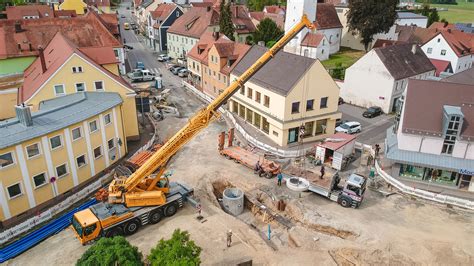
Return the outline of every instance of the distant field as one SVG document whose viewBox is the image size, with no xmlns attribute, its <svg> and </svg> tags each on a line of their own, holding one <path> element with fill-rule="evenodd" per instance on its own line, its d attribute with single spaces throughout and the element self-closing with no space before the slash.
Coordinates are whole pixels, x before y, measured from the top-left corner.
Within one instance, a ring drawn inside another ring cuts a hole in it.
<svg viewBox="0 0 474 266">
<path fill-rule="evenodd" d="M 474 2 L 462 2 L 458 1 L 458 5 L 447 5 L 431 4 L 432 7 L 442 8 L 446 8 L 449 10 L 447 11 L 440 11 L 438 12 L 441 19 L 443 18 L 447 20 L 447 21 L 451 23 L 464 22 L 473 22 L 474 24 Z"/>
</svg>

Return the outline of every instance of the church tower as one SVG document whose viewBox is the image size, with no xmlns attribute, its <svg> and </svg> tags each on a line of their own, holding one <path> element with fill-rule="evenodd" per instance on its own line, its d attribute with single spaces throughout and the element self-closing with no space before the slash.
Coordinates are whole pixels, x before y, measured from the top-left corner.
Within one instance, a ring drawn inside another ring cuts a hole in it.
<svg viewBox="0 0 474 266">
<path fill-rule="evenodd" d="M 300 21 L 303 14 L 306 14 L 309 20 L 314 22 L 316 20 L 317 0 L 287 0 L 287 5 L 285 23 L 285 33 L 287 33 L 294 25 Z M 309 31 L 307 28 L 304 28 L 285 46 L 284 51 L 296 54 L 300 54 L 300 44 L 305 36 Z"/>
</svg>

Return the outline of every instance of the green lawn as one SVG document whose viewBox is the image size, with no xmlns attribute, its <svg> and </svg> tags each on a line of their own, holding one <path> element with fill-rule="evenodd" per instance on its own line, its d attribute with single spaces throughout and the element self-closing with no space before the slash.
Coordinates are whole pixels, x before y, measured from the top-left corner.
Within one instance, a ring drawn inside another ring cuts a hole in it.
<svg viewBox="0 0 474 266">
<path fill-rule="evenodd" d="M 363 51 L 354 50 L 342 47 L 338 53 L 331 55 L 329 59 L 321 62 L 325 67 L 327 69 L 331 69 L 335 68 L 338 63 L 341 63 L 343 68 L 346 68 L 350 66 L 354 63 L 366 53 Z"/>
<path fill-rule="evenodd" d="M 458 5 L 449 5 L 431 4 L 432 7 L 443 8 L 447 8 L 449 11 L 439 11 L 438 13 L 441 19 L 444 18 L 450 23 L 465 23 L 474 22 L 474 2 L 464 2 L 458 1 Z"/>
</svg>

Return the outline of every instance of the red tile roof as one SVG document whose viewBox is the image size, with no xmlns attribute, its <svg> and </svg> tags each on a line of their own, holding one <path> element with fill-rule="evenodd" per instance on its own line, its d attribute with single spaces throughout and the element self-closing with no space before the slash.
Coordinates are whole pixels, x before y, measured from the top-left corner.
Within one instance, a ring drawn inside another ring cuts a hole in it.
<svg viewBox="0 0 474 266">
<path fill-rule="evenodd" d="M 211 0 L 211 1 L 195 2 L 191 2 L 192 7 L 210 7 L 214 6 L 217 1 L 213 1 Z"/>
<path fill-rule="evenodd" d="M 230 75 L 231 72 L 239 62 L 249 50 L 250 50 L 251 46 L 244 44 L 229 41 L 227 42 L 218 42 L 214 43 L 214 46 L 218 52 L 219 56 L 222 58 L 227 58 L 227 60 L 234 60 L 231 65 L 227 64 L 219 71 L 226 75 Z"/>
<path fill-rule="evenodd" d="M 340 21 L 335 8 L 334 5 L 330 4 L 322 3 L 317 3 L 316 21 L 315 25 L 317 29 L 321 30 L 326 29 L 337 28 L 341 28 L 343 27 Z"/>
<path fill-rule="evenodd" d="M 185 13 L 176 20 L 168 30 L 168 33 L 176 34 L 195 38 L 199 39 L 202 34 L 211 26 L 217 26 L 219 22 L 219 15 L 217 11 L 210 7 L 193 7 Z"/>
<path fill-rule="evenodd" d="M 39 18 L 43 18 L 54 17 L 54 12 L 49 5 L 24 5 L 22 6 L 7 6 L 5 12 L 7 16 L 7 19 L 23 19 L 24 16 L 39 16 Z"/>
<path fill-rule="evenodd" d="M 431 63 L 435 66 L 436 70 L 435 75 L 436 73 L 436 77 L 437 75 L 438 77 L 441 72 L 445 72 L 451 68 L 450 61 L 441 60 L 435 59 L 430 59 Z"/>
<path fill-rule="evenodd" d="M 347 144 L 354 140 L 355 140 L 356 136 L 343 133 L 336 133 L 332 135 L 331 135 L 326 138 L 325 138 L 323 142 L 317 145 L 318 146 L 329 149 L 335 151 L 336 151 Z"/>
<path fill-rule="evenodd" d="M 249 14 L 252 19 L 254 19 L 259 22 L 265 18 L 268 18 L 272 20 L 282 29 L 284 29 L 284 19 L 285 19 L 284 15 L 276 14 L 261 12 L 250 12 Z"/>
<path fill-rule="evenodd" d="M 119 22 L 116 14 L 108 14 L 104 13 L 102 14 L 98 14 L 99 18 L 106 28 L 114 35 L 119 35 Z M 96 15 L 95 11 L 88 11 L 90 12 L 94 12 Z"/>
<path fill-rule="evenodd" d="M 86 4 L 91 6 L 100 7 L 110 7 L 110 0 L 85 0 Z"/>
<path fill-rule="evenodd" d="M 251 33 L 255 32 L 256 29 L 255 26 L 251 20 L 249 14 L 248 9 L 243 5 L 231 5 L 232 19 L 234 26 L 236 26 L 235 32 L 238 34 L 242 34 Z M 243 28 L 239 30 L 239 25 L 243 26 Z"/>
<path fill-rule="evenodd" d="M 102 67 L 91 58 L 90 58 L 77 47 L 74 43 L 64 36 L 62 32 L 58 31 L 44 50 L 44 54 L 46 67 L 46 71 L 43 72 L 40 58 L 38 57 L 24 72 L 24 82 L 22 87 L 20 90 L 19 101 L 24 102 L 33 96 L 41 87 L 59 68 L 63 66 L 66 60 L 74 54 L 76 54 L 83 58 L 93 65 L 109 75 L 113 79 L 120 83 L 127 88 L 131 89 L 130 85 L 120 77 L 113 74 L 104 68 Z M 95 50 L 93 48 L 84 50 L 91 55 L 96 57 L 100 61 L 106 61 L 107 57 L 107 54 L 113 53 L 112 47 L 109 47 L 110 52 L 105 52 L 106 47 L 101 47 Z"/>
<path fill-rule="evenodd" d="M 191 49 L 186 56 L 202 63 L 208 64 L 207 63 L 207 58 L 208 52 L 213 45 L 216 41 L 214 36 L 212 32 L 207 31 L 203 34 L 199 40 Z M 219 36 L 217 41 L 225 42 L 227 41 L 231 41 L 224 35 L 219 33 Z"/>
<path fill-rule="evenodd" d="M 284 6 L 272 5 L 270 6 L 264 6 L 264 8 L 263 10 L 267 12 L 265 13 L 278 14 L 285 14 L 286 12 L 286 7 Z"/>
<path fill-rule="evenodd" d="M 112 47 L 82 47 L 84 48 L 79 48 L 77 49 L 86 55 L 95 62 L 100 65 L 109 64 L 119 63 L 119 61 L 116 57 Z"/>
<path fill-rule="evenodd" d="M 406 97 L 404 109 L 402 132 L 411 134 L 426 135 L 431 135 L 435 134 L 440 138 L 443 134 L 443 107 L 446 105 L 460 107 L 464 116 L 464 120 L 460 135 L 461 139 L 465 139 L 474 137 L 474 85 L 425 80 L 410 79 L 406 90 Z"/>
<path fill-rule="evenodd" d="M 434 22 L 429 26 L 429 29 L 431 29 L 445 30 L 449 29 L 456 30 L 456 28 L 454 24 L 450 24 L 446 22 L 447 23 L 441 22 Z"/>
<path fill-rule="evenodd" d="M 22 30 L 21 32 L 15 32 L 15 26 L 16 20 L 0 20 L 0 59 L 4 58 L 29 56 L 38 54 L 38 46 L 45 46 L 50 42 L 57 32 L 61 32 L 78 47 L 104 46 L 115 47 L 122 47 L 121 43 L 112 35 L 96 16 L 90 12 L 86 15 L 73 18 L 50 18 L 26 20 L 19 20 Z M 18 44 L 22 47 L 20 51 Z M 32 51 L 29 50 L 31 44 Z"/>
<path fill-rule="evenodd" d="M 54 13 L 55 13 L 55 17 L 61 18 L 70 17 L 77 17 L 76 11 L 74 10 L 55 10 Z"/>
<path fill-rule="evenodd" d="M 164 4 L 159 4 L 155 10 L 150 12 L 151 15 L 154 20 L 161 18 L 161 20 L 163 20 L 168 17 L 169 14 L 177 7 L 176 4 L 172 3 L 162 3 Z"/>
<path fill-rule="evenodd" d="M 301 46 L 315 47 L 315 48 L 319 46 L 320 42 L 324 39 L 324 35 L 320 33 L 314 33 L 308 32 L 303 39 L 302 43 L 301 41 Z"/>
</svg>

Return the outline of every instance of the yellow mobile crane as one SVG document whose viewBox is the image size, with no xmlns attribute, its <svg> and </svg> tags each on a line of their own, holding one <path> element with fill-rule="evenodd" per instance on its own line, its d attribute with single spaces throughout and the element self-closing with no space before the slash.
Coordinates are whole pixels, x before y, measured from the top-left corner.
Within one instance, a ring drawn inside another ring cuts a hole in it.
<svg viewBox="0 0 474 266">
<path fill-rule="evenodd" d="M 114 236 L 120 234 L 134 234 L 141 225 L 159 222 L 163 216 L 172 216 L 192 194 L 192 190 L 181 184 L 169 183 L 167 176 L 162 176 L 167 163 L 173 155 L 211 122 L 219 116 L 218 109 L 222 105 L 280 50 L 304 28 L 314 29 L 313 22 L 303 15 L 301 21 L 298 23 L 236 80 L 231 83 L 216 99 L 191 118 L 188 123 L 171 138 L 138 169 L 128 177 L 117 177 L 110 184 L 107 193 L 108 203 L 102 202 L 92 206 L 85 210 L 75 213 L 72 220 L 72 225 L 77 236 L 83 244 L 102 236 Z M 157 171 L 156 175 L 152 174 Z"/>
</svg>

